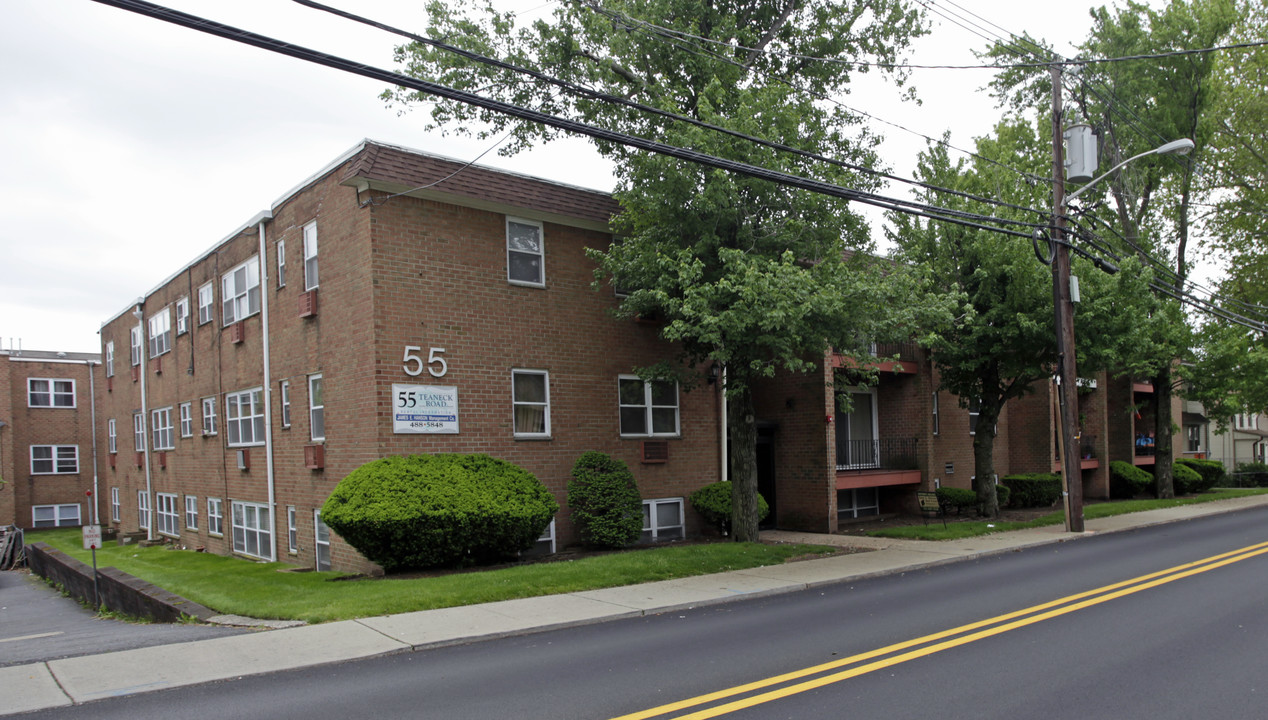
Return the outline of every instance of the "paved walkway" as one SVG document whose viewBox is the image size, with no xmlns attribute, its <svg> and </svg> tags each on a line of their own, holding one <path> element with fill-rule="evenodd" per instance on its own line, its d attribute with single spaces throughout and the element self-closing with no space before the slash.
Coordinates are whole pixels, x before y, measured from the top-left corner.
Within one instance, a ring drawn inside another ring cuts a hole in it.
<svg viewBox="0 0 1268 720">
<path fill-rule="evenodd" d="M 912 570 L 1034 546 L 1077 539 L 1091 534 L 1121 531 L 1249 508 L 1268 506 L 1268 496 L 1255 496 L 1086 521 L 1086 534 L 1068 534 L 1059 525 L 952 541 L 930 542 L 773 531 L 763 534 L 763 539 L 870 548 L 872 552 L 854 553 L 775 566 L 621 587 L 268 631 L 197 641 L 196 649 L 181 643 L 0 668 L 0 715 L 66 706 L 102 699 L 269 672 L 580 625 L 801 590 L 818 585 Z"/>
</svg>

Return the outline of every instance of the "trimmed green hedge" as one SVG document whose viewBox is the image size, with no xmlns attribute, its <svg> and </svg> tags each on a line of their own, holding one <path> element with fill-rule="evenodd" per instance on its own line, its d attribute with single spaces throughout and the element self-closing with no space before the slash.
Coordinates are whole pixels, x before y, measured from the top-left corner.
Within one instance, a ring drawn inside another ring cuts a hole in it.
<svg viewBox="0 0 1268 720">
<path fill-rule="evenodd" d="M 732 483 L 728 481 L 720 481 L 706 485 L 693 493 L 689 497 L 690 504 L 703 518 L 707 523 L 718 528 L 723 535 L 730 535 L 732 512 Z M 768 503 L 759 493 L 757 498 L 759 522 L 767 517 L 770 511 Z"/>
<path fill-rule="evenodd" d="M 1214 487 L 1223 485 L 1227 477 L 1227 473 L 1222 462 L 1215 460 L 1203 459 L 1183 458 L 1175 461 L 1177 465 L 1184 465 L 1198 472 L 1202 479 L 1200 488 L 1193 492 L 1204 492 Z"/>
<path fill-rule="evenodd" d="M 944 510 L 948 508 L 955 508 L 958 512 L 962 512 L 966 509 L 976 509 L 978 505 L 977 495 L 974 491 L 961 488 L 947 487 L 941 487 L 936 490 L 939 504 Z"/>
<path fill-rule="evenodd" d="M 1110 466 L 1111 484 L 1110 482 L 1111 499 L 1130 499 L 1140 494 L 1147 492 L 1153 482 L 1153 477 L 1150 473 L 1124 461 L 1111 461 Z"/>
<path fill-rule="evenodd" d="M 1011 489 L 1006 485 L 1000 483 L 996 485 L 997 503 L 999 508 L 1004 508 L 1009 505 L 1011 496 Z"/>
<path fill-rule="evenodd" d="M 1176 460 L 1173 464 L 1173 489 L 1175 495 L 1190 494 L 1202 492 L 1203 478 L 1198 471 Z"/>
<path fill-rule="evenodd" d="M 591 547 L 620 548 L 638 541 L 643 528 L 642 499 L 634 478 L 626 463 L 601 452 L 591 451 L 583 454 L 574 465 L 568 485 L 567 501 L 573 521 L 583 542 Z"/>
<path fill-rule="evenodd" d="M 548 525 L 559 507 L 552 495 L 534 475 L 510 463 L 480 454 L 434 454 L 385 457 L 362 465 L 340 481 L 320 511 L 322 520 L 360 553 L 389 572 L 411 569 L 498 561 L 532 546 Z"/>
<path fill-rule="evenodd" d="M 1048 507 L 1053 505 L 1061 499 L 1061 481 L 1059 475 L 1052 473 L 1009 474 L 1000 479 L 1000 484 L 1008 487 L 1010 491 L 1010 499 L 1012 506 L 1017 508 Z"/>
<path fill-rule="evenodd" d="M 1250 462 L 1248 463 L 1239 463 L 1236 467 L 1237 480 L 1240 487 L 1268 487 L 1268 464 L 1257 462 Z"/>
</svg>

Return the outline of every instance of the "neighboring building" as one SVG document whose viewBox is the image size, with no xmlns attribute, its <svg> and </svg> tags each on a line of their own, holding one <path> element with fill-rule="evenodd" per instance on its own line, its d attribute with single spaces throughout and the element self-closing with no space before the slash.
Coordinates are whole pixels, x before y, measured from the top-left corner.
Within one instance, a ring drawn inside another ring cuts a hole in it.
<svg viewBox="0 0 1268 720">
<path fill-rule="evenodd" d="M 1260 413 L 1240 413 L 1229 420 L 1226 428 L 1222 431 L 1212 430 L 1209 422 L 1194 423 L 1200 430 L 1194 431 L 1194 435 L 1209 444 L 1203 446 L 1206 458 L 1222 461 L 1228 472 L 1235 472 L 1238 465 L 1254 462 L 1262 463 L 1268 461 L 1268 417 Z M 1199 405 L 1195 414 L 1201 416 Z"/>
<path fill-rule="evenodd" d="M 0 525 L 14 525 L 25 529 L 81 525 L 93 521 L 91 493 L 94 489 L 96 468 L 93 423 L 94 383 L 101 381 L 100 358 L 97 354 L 0 349 Z"/>
</svg>

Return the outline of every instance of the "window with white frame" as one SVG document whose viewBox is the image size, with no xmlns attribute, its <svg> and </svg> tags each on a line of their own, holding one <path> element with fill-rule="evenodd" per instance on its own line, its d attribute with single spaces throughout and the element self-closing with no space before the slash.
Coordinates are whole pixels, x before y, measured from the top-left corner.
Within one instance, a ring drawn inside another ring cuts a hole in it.
<svg viewBox="0 0 1268 720">
<path fill-rule="evenodd" d="M 263 444 L 265 430 L 261 388 L 226 394 L 226 425 L 228 446 L 234 447 Z"/>
<path fill-rule="evenodd" d="M 879 493 L 876 487 L 837 490 L 837 511 L 839 519 L 854 519 L 879 515 Z"/>
<path fill-rule="evenodd" d="M 145 450 L 145 422 L 143 413 L 134 413 L 134 447 L 137 452 L 141 452 Z"/>
<path fill-rule="evenodd" d="M 180 297 L 175 304 L 176 324 L 176 333 L 178 336 L 189 332 L 190 316 L 189 297 Z"/>
<path fill-rule="evenodd" d="M 288 535 L 288 552 L 295 555 L 298 551 L 297 518 L 295 506 L 287 506 L 287 513 Z"/>
<path fill-rule="evenodd" d="M 105 345 L 105 377 L 114 377 L 114 341 L 108 341 Z"/>
<path fill-rule="evenodd" d="M 547 371 L 525 370 L 512 370 L 513 433 L 518 437 L 550 437 L 549 391 L 549 376 Z"/>
<path fill-rule="evenodd" d="M 314 220 L 303 227 L 303 246 L 305 285 L 305 291 L 316 289 L 319 285 L 318 264 L 318 245 L 317 226 Z"/>
<path fill-rule="evenodd" d="M 110 496 L 111 510 L 111 517 L 112 521 L 118 523 L 121 519 L 121 505 L 119 487 L 112 487 Z"/>
<path fill-rule="evenodd" d="M 151 410 L 151 427 L 153 438 L 153 450 L 158 451 L 174 450 L 174 440 L 171 407 Z"/>
<path fill-rule="evenodd" d="M 1235 416 L 1235 426 L 1237 430 L 1254 429 L 1256 426 L 1254 414 L 1247 413 L 1240 413 Z"/>
<path fill-rule="evenodd" d="M 541 223 L 529 220 L 516 219 L 508 217 L 506 223 L 508 280 L 513 283 L 544 287 L 544 256 L 543 229 Z"/>
<path fill-rule="evenodd" d="M 176 494 L 162 493 L 157 493 L 156 498 L 157 533 L 175 537 L 179 536 L 178 526 L 177 499 Z"/>
<path fill-rule="evenodd" d="M 108 452 L 111 454 L 117 454 L 117 429 L 116 420 L 112 418 L 107 421 L 108 441 Z"/>
<path fill-rule="evenodd" d="M 223 324 L 227 326 L 259 312 L 260 308 L 260 284 L 258 256 L 256 256 L 229 271 L 222 277 L 222 298 Z"/>
<path fill-rule="evenodd" d="M 198 301 L 198 321 L 200 325 L 208 323 L 213 319 L 214 297 L 214 290 L 213 283 L 209 282 L 199 287 L 197 295 Z"/>
<path fill-rule="evenodd" d="M 199 504 L 197 497 L 193 495 L 186 495 L 184 499 L 185 509 L 185 527 L 189 530 L 198 530 L 198 525 Z"/>
<path fill-rule="evenodd" d="M 143 343 L 143 336 L 141 328 L 139 326 L 130 328 L 130 358 L 132 366 L 137 366 L 141 364 Z"/>
<path fill-rule="evenodd" d="M 620 376 L 618 380 L 619 394 L 620 435 L 625 436 L 678 436 L 679 430 L 678 386 L 675 381 L 658 380 L 644 381 L 634 376 Z"/>
<path fill-rule="evenodd" d="M 34 528 L 45 528 L 77 526 L 81 524 L 79 504 L 58 504 L 56 505 L 37 505 L 32 507 L 32 524 Z"/>
<path fill-rule="evenodd" d="M 331 569 L 331 545 L 329 529 L 320 517 L 320 509 L 314 511 L 314 523 L 315 535 L 314 539 L 315 553 L 315 570 L 320 571 L 327 571 Z"/>
<path fill-rule="evenodd" d="M 289 381 L 283 380 L 280 385 L 281 424 L 282 428 L 289 428 L 291 424 L 290 404 L 289 393 Z"/>
<path fill-rule="evenodd" d="M 172 339 L 171 328 L 171 317 L 170 308 L 166 307 L 148 319 L 149 335 L 149 357 L 154 358 L 170 351 Z"/>
<path fill-rule="evenodd" d="M 150 501 L 149 496 L 146 491 L 142 490 L 137 493 L 138 499 L 138 526 L 142 529 L 149 529 L 151 525 L 150 509 Z"/>
<path fill-rule="evenodd" d="M 65 408 L 72 409 L 76 407 L 75 381 L 72 379 L 28 378 L 28 407 L 35 408 Z"/>
<path fill-rule="evenodd" d="M 236 501 L 232 503 L 232 518 L 233 548 L 235 552 L 263 559 L 269 559 L 271 544 L 271 521 L 267 505 Z"/>
<path fill-rule="evenodd" d="M 78 445 L 30 445 L 30 465 L 32 474 L 75 474 L 79 473 L 78 458 Z"/>
<path fill-rule="evenodd" d="M 285 287 L 286 283 L 286 251 L 285 240 L 279 240 L 276 245 L 277 263 L 277 288 Z"/>
<path fill-rule="evenodd" d="M 322 375 L 313 375 L 308 377 L 311 440 L 316 441 L 321 441 L 325 439 L 324 422 L 324 400 Z"/>
<path fill-rule="evenodd" d="M 643 500 L 643 527 L 641 540 L 647 542 L 655 542 L 681 539 L 685 538 L 685 528 L 683 520 L 683 498 L 673 498 Z"/>
<path fill-rule="evenodd" d="M 186 402 L 179 405 L 180 431 L 181 437 L 191 437 L 193 433 L 192 430 L 192 403 Z"/>
<path fill-rule="evenodd" d="M 220 498 L 207 498 L 208 530 L 209 535 L 223 536 L 223 517 L 222 502 Z"/>
<path fill-rule="evenodd" d="M 217 403 L 214 397 L 202 398 L 202 431 L 203 435 L 217 435 Z"/>
</svg>

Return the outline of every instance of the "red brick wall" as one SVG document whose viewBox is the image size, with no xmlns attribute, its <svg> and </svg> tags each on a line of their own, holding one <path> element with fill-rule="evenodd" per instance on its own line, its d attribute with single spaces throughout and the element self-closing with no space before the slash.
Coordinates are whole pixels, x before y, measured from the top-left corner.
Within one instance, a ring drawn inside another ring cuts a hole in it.
<svg viewBox="0 0 1268 720">
<path fill-rule="evenodd" d="M 0 489 L 0 524 L 14 524 L 23 528 L 33 528 L 32 506 L 79 504 L 81 521 L 88 524 L 92 519 L 91 499 L 86 493 L 92 489 L 93 471 L 93 436 L 91 419 L 90 365 L 78 361 L 36 359 L 29 351 L 23 355 L 16 352 L 0 355 L 0 418 L 7 423 L 0 431 L 0 479 L 7 481 Z M 31 445 L 74 445 L 78 447 L 78 474 L 36 474 L 31 471 Z M 73 380 L 75 384 L 75 408 L 28 407 L 28 382 L 30 378 Z M 101 380 L 101 369 L 93 368 L 97 380 Z"/>
</svg>

